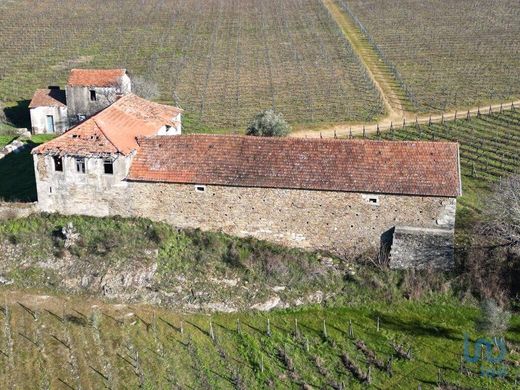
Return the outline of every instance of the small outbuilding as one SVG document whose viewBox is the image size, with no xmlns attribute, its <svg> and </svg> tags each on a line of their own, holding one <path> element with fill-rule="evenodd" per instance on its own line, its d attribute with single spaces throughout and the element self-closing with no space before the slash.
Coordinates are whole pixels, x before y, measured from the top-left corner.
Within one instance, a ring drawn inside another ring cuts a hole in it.
<svg viewBox="0 0 520 390">
<path fill-rule="evenodd" d="M 33 134 L 58 133 L 62 133 L 69 129 L 68 115 L 66 101 L 65 91 L 57 87 L 48 87 L 50 88 L 36 90 L 29 105 L 32 130 Z"/>
<path fill-rule="evenodd" d="M 118 98 L 131 93 L 131 82 L 126 69 L 72 69 L 69 76 L 66 88 L 69 122 L 75 124 L 83 121 L 103 110 L 115 102 Z"/>
</svg>

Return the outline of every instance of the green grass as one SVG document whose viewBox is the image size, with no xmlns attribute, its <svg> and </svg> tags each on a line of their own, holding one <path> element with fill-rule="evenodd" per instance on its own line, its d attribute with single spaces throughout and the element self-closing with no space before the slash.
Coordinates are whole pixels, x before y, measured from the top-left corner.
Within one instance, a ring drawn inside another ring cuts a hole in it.
<svg viewBox="0 0 520 390">
<path fill-rule="evenodd" d="M 16 137 L 8 135 L 0 135 L 0 149 L 1 149 L 7 145 L 15 139 Z"/>
<path fill-rule="evenodd" d="M 507 356 L 509 375 L 507 379 L 481 378 L 479 363 L 466 364 L 470 374 L 460 372 L 465 333 L 474 341 L 478 336 L 473 325 L 478 313 L 476 309 L 448 300 L 439 299 L 428 302 L 405 302 L 391 306 L 368 301 L 363 304 L 328 309 L 315 307 L 266 313 L 202 314 L 178 314 L 156 307 L 137 305 L 109 305 L 98 301 L 50 296 L 44 297 L 2 288 L 0 294 L 3 303 L 0 324 L 3 330 L 0 334 L 0 381 L 7 384 L 16 383 L 21 389 L 46 384 L 53 388 L 71 387 L 88 389 L 109 388 L 193 388 L 243 389 L 278 388 L 300 389 L 305 384 L 314 388 L 333 388 L 342 384 L 349 389 L 363 389 L 367 386 L 354 378 L 342 365 L 341 355 L 346 354 L 363 372 L 367 372 L 367 358 L 355 346 L 355 341 L 362 340 L 384 364 L 392 357 L 392 375 L 371 366 L 371 388 L 429 389 L 437 386 L 440 374 L 444 387 L 467 389 L 515 389 L 514 380 L 520 372 L 512 363 L 520 358 L 518 352 L 510 352 Z M 514 316 L 506 339 L 512 347 L 520 343 L 520 317 Z M 391 345 L 392 341 L 412 348 L 412 360 L 398 360 Z M 348 335 L 351 321 L 353 336 Z M 266 333 L 269 320 L 271 335 Z M 381 322 L 377 332 L 377 317 Z M 16 303 L 21 302 L 28 310 Z"/>
<path fill-rule="evenodd" d="M 11 201 L 34 201 L 37 199 L 33 160 L 30 151 L 36 146 L 55 137 L 51 135 L 35 135 L 30 140 L 26 141 L 27 147 L 22 151 L 18 153 L 10 153 L 0 161 L 0 194 L 0 199 Z M 0 147 L 3 142 L 9 143 L 15 137 L 8 136 L 0 136 Z"/>
</svg>

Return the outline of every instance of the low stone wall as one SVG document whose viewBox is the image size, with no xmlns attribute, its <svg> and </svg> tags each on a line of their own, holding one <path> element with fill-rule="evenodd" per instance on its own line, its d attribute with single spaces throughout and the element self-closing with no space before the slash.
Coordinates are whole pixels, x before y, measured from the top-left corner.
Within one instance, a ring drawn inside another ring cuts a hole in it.
<svg viewBox="0 0 520 390">
<path fill-rule="evenodd" d="M 0 202 L 0 220 L 20 218 L 26 217 L 34 213 L 39 211 L 36 203 L 22 203 Z"/>
<path fill-rule="evenodd" d="M 17 153 L 23 150 L 26 146 L 27 145 L 17 139 L 5 146 L 6 147 L 0 149 L 0 159 L 4 158 L 6 156 L 11 153 Z"/>
<path fill-rule="evenodd" d="M 454 268 L 454 233 L 453 229 L 424 228 L 397 226 L 394 231 L 390 254 L 390 267 L 396 269 L 405 269 L 410 268 L 421 269 L 430 268 L 448 270 Z"/>
</svg>

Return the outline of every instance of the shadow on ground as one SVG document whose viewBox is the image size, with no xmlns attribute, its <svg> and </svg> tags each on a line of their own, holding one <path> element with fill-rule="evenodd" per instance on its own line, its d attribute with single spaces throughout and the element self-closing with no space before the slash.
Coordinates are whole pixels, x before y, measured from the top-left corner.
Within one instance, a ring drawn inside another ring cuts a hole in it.
<svg viewBox="0 0 520 390">
<path fill-rule="evenodd" d="M 380 314 L 379 317 L 382 325 L 387 329 L 391 329 L 395 331 L 404 332 L 416 336 L 431 336 L 451 339 L 453 340 L 457 340 L 461 338 L 458 331 L 442 326 L 429 325 L 417 320 L 405 320 L 386 314 Z"/>
<path fill-rule="evenodd" d="M 4 113 L 7 120 L 9 122 L 18 128 L 25 128 L 30 129 L 31 125 L 30 118 L 30 112 L 28 107 L 31 100 L 19 100 L 16 105 L 7 107 L 4 108 Z"/>
<path fill-rule="evenodd" d="M 8 201 L 13 201 L 32 202 L 37 200 L 36 185 L 31 150 L 38 145 L 33 142 L 29 141 L 21 152 L 14 152 L 9 154 L 0 160 L 0 199 Z"/>
</svg>

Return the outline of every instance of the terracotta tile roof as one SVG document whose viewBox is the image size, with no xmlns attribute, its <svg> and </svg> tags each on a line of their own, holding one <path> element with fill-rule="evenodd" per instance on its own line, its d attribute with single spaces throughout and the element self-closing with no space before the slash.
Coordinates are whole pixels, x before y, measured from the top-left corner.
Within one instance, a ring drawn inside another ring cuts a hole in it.
<svg viewBox="0 0 520 390">
<path fill-rule="evenodd" d="M 104 87 L 115 86 L 119 84 L 120 80 L 126 73 L 126 69 L 72 69 L 68 79 L 67 85 L 72 86 L 81 86 Z"/>
<path fill-rule="evenodd" d="M 171 123 L 171 119 L 177 116 L 178 114 L 183 112 L 183 110 L 177 107 L 152 102 L 142 98 L 134 94 L 128 94 L 118 100 L 115 104 L 120 108 L 126 112 L 144 120 L 161 118 L 160 119 Z"/>
<path fill-rule="evenodd" d="M 407 142 L 352 140 L 333 140 L 210 135 L 182 135 L 178 136 L 157 136 L 143 139 L 130 169 L 128 180 L 139 181 L 182 183 L 235 186 L 283 188 L 414 195 L 455 197 L 461 194 L 458 144 L 443 142 Z"/>
<path fill-rule="evenodd" d="M 36 154 L 69 155 L 90 157 L 88 156 L 107 155 L 117 153 L 117 149 L 108 139 L 103 132 L 97 125 L 95 121 L 91 120 L 87 120 L 58 137 L 33 149 L 31 153 Z"/>
<path fill-rule="evenodd" d="M 109 107 L 71 129 L 62 135 L 33 149 L 33 153 L 44 153 L 66 155 L 91 156 L 119 153 L 126 155 L 138 148 L 137 137 L 154 136 L 162 126 L 177 124 L 172 120 L 181 110 L 173 107 L 150 102 L 135 95 L 130 94 L 121 98 Z"/>
<path fill-rule="evenodd" d="M 34 94 L 32 99 L 29 105 L 29 108 L 46 107 L 66 107 L 66 102 L 65 91 L 57 88 L 52 88 L 50 89 L 37 89 Z"/>
</svg>

